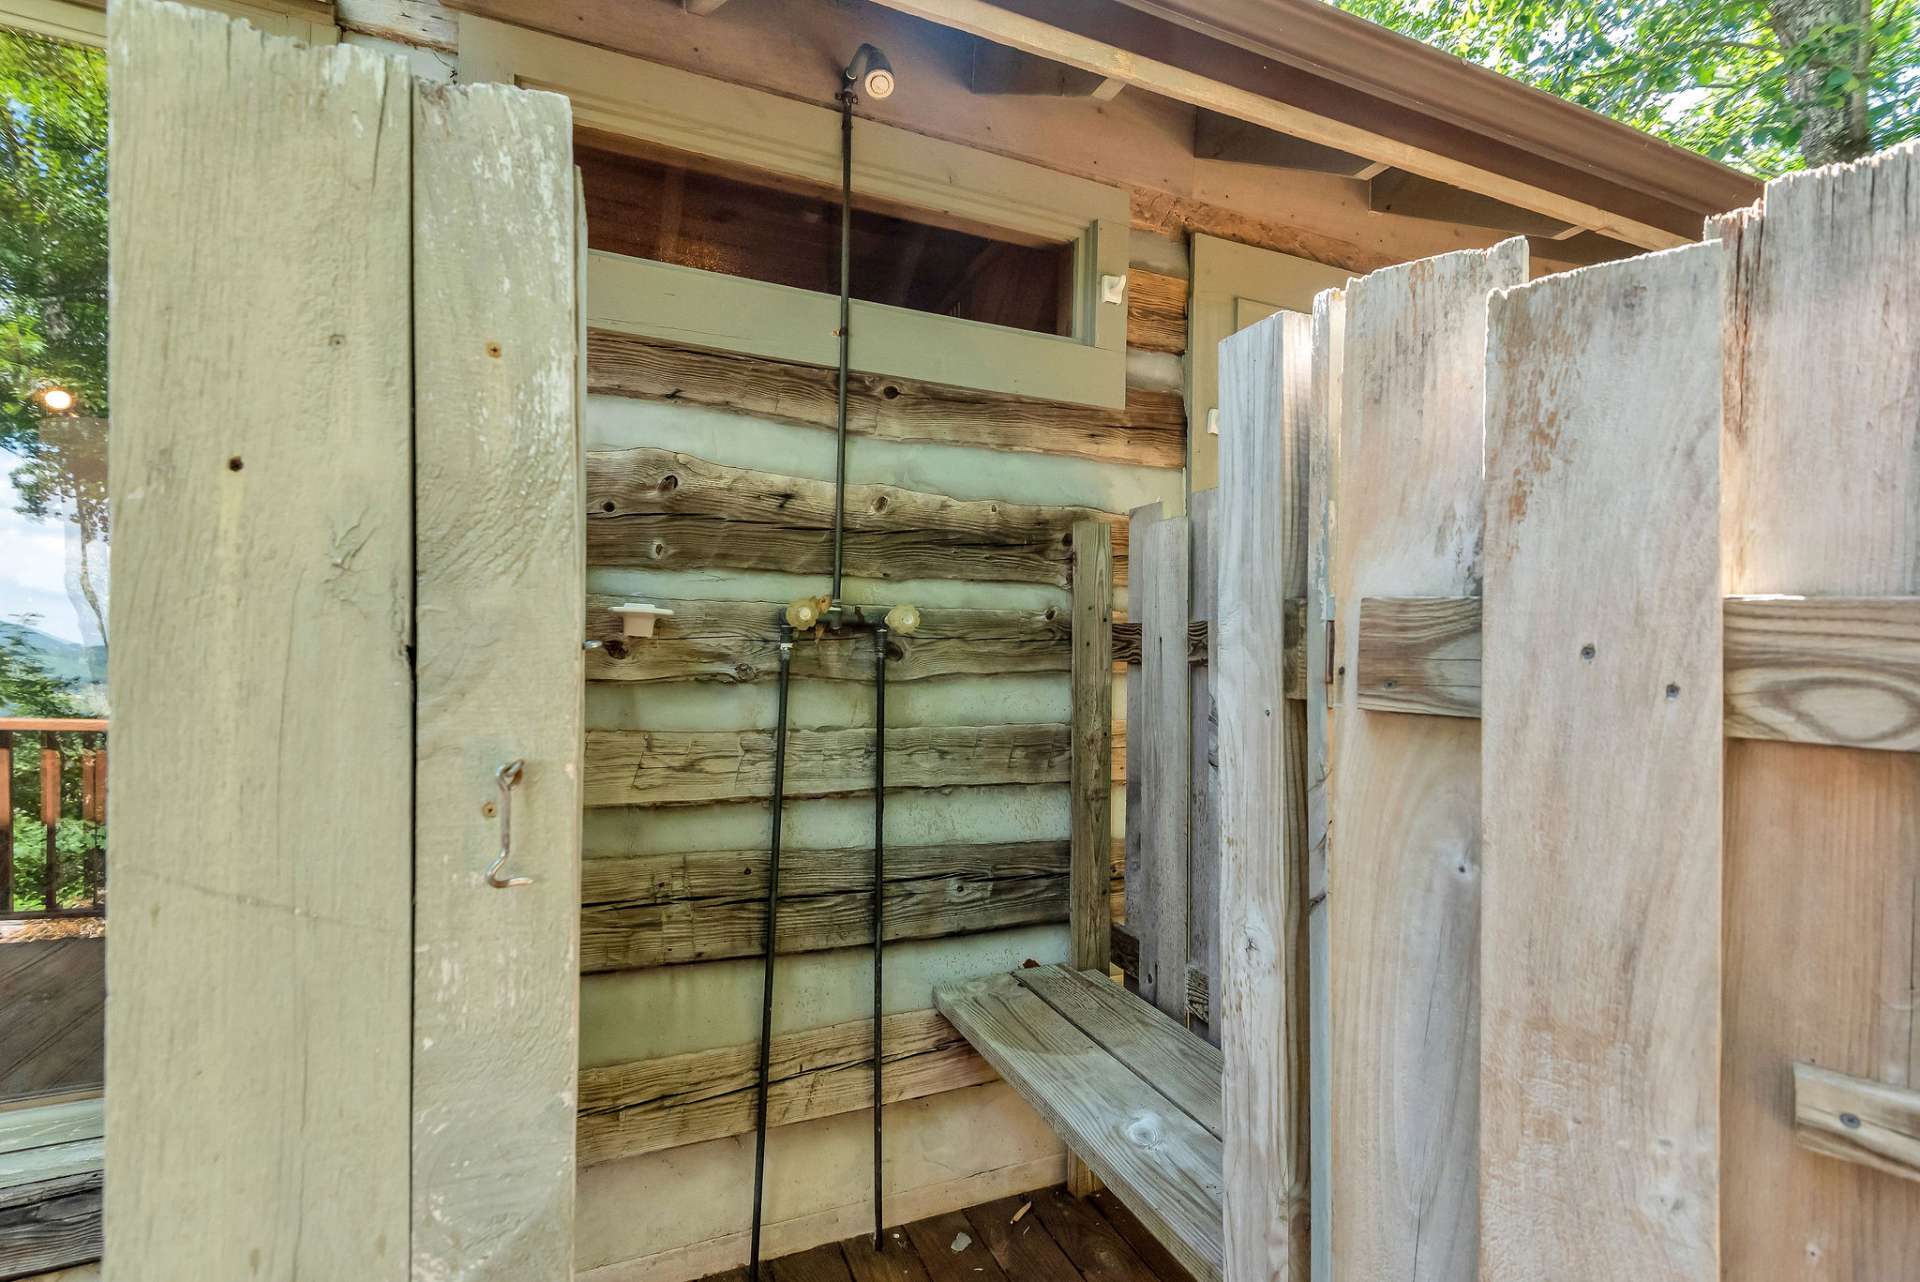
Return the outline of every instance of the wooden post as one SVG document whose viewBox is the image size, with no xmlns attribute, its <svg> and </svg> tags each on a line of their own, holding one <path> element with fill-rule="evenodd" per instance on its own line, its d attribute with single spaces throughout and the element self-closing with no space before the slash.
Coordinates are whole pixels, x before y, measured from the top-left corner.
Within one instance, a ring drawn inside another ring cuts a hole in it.
<svg viewBox="0 0 1920 1282">
<path fill-rule="evenodd" d="M 1104 522 L 1081 521 L 1073 527 L 1071 720 L 1072 730 L 1070 866 L 1070 964 L 1075 970 L 1094 969 L 1104 976 L 1109 968 L 1111 933 L 1111 735 L 1113 704 L 1111 627 L 1113 607 L 1111 532 Z M 1098 1180 L 1079 1158 L 1069 1154 L 1068 1185 L 1071 1192 L 1083 1196 L 1098 1189 Z"/>
<path fill-rule="evenodd" d="M 1545 279 L 1493 296 L 1488 323 L 1483 633 L 1480 1161 L 1480 1282 L 1525 1282 L 1546 1277 L 1628 1277 L 1656 1282 L 1718 1282 L 1722 680 L 1719 538 L 1723 252 L 1704 244 Z"/>
<path fill-rule="evenodd" d="M 1140 722 L 1129 726 L 1128 743 L 1139 746 L 1134 758 L 1141 766 L 1139 822 L 1141 893 L 1135 900 L 1146 909 L 1134 929 L 1139 945 L 1139 994 L 1178 1021 L 1185 1022 L 1189 919 L 1190 675 L 1188 654 L 1190 519 L 1174 515 L 1145 526 L 1138 541 L 1129 543 L 1129 613 L 1139 627 L 1141 662 L 1137 675 L 1141 687 Z"/>
<path fill-rule="evenodd" d="M 577 428 L 576 239 L 570 108 L 565 98 L 486 85 L 421 91 L 415 99 L 414 280 L 416 535 L 418 606 L 412 1142 L 414 1277 L 484 1282 L 566 1282 L 571 1277 L 577 1081 L 584 614 L 584 504 Z M 486 879 L 505 838 L 511 805 L 511 850 L 499 876 L 528 881 L 502 889 Z M 524 763 L 520 780 L 503 793 L 497 773 L 514 760 Z"/>
<path fill-rule="evenodd" d="M 1209 999 L 1205 1036 L 1217 1047 L 1220 1039 L 1219 1015 L 1211 1005 L 1220 988 L 1220 891 L 1218 817 L 1219 800 L 1216 684 L 1218 659 L 1217 630 L 1213 628 L 1217 571 L 1217 488 L 1189 495 L 1190 572 L 1188 581 L 1189 621 L 1207 628 L 1206 662 L 1189 664 L 1189 776 L 1187 976 L 1182 981 L 1183 996 L 1191 976 L 1203 977 Z"/>
<path fill-rule="evenodd" d="M 1220 344 L 1221 450 L 1217 529 L 1220 571 L 1217 592 L 1221 874 L 1221 988 L 1214 1001 L 1222 1026 L 1226 1277 L 1233 1279 L 1304 1279 L 1308 1270 L 1306 1159 L 1305 996 L 1301 980 L 1305 870 L 1304 707 L 1285 698 L 1285 601 L 1304 592 L 1306 577 L 1306 441 L 1303 422 L 1309 385 L 1311 321 L 1298 313 L 1280 312 Z"/>
<path fill-rule="evenodd" d="M 1726 751 L 1725 1017 L 1721 1105 L 1722 1265 L 1726 1278 L 1765 1277 L 1791 1258 L 1832 1278 L 1906 1278 L 1920 1254 L 1920 1184 L 1800 1149 L 1793 1142 L 1792 1065 L 1799 1062 L 1889 1085 L 1920 1084 L 1920 1046 L 1913 998 L 1920 981 L 1920 841 L 1915 838 L 1920 754 L 1741 739 Z M 1913 353 L 1920 340 L 1920 148 L 1910 143 L 1861 163 L 1792 175 L 1769 184 L 1763 206 L 1722 219 L 1717 228 L 1731 263 L 1722 495 L 1722 591 L 1729 594 L 1920 595 L 1914 531 L 1920 528 L 1920 382 L 1913 377 Z"/>
<path fill-rule="evenodd" d="M 1328 817 L 1333 856 L 1327 873 L 1332 1077 L 1332 1253 L 1344 1277 L 1469 1282 L 1477 1267 L 1480 727 L 1470 720 L 1361 712 L 1355 705 L 1359 600 L 1378 595 L 1462 595 L 1477 589 L 1482 502 L 1485 317 L 1488 292 L 1526 280 L 1525 241 L 1510 241 L 1490 251 L 1465 251 L 1377 272 L 1347 287 L 1335 505 L 1339 528 L 1330 550 L 1329 587 L 1336 608 L 1336 717 Z"/>
<path fill-rule="evenodd" d="M 54 731 L 41 731 L 41 820 L 44 826 L 43 911 L 53 912 L 59 908 L 59 861 L 56 841 L 61 818 L 62 794 L 63 756 Z"/>
<path fill-rule="evenodd" d="M 121 770 L 112 803 L 116 916 L 108 961 L 105 1273 L 114 1278 L 405 1281 L 408 1270 L 413 743 L 410 287 L 411 83 L 398 62 L 351 46 L 307 49 L 201 9 L 123 0 L 110 9 L 113 430 L 110 443 L 117 607 L 111 618 L 113 725 Z"/>
</svg>

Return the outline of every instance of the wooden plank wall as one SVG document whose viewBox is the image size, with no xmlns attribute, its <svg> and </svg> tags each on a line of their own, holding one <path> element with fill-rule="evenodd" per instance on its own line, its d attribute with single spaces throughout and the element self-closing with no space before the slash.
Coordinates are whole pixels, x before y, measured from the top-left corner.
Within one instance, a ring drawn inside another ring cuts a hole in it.
<svg viewBox="0 0 1920 1282">
<path fill-rule="evenodd" d="M 398 63 L 346 46 L 310 50 L 202 10 L 126 0 L 110 12 L 114 418 L 110 452 L 116 546 L 112 689 L 115 719 L 113 942 L 107 957 L 107 1275 L 119 1277 L 406 1280 L 409 1237 L 413 693 L 411 306 L 411 82 Z"/>
<path fill-rule="evenodd" d="M 1718 1281 L 1722 663 L 1718 550 L 1724 257 L 1718 245 L 1702 245 L 1558 276 L 1491 297 L 1486 373 L 1485 701 L 1481 724 L 1483 878 L 1480 984 L 1480 1279 L 1501 1282 L 1556 1276 Z"/>
<path fill-rule="evenodd" d="M 1218 609 L 1220 734 L 1219 807 L 1222 960 L 1217 1014 L 1225 1053 L 1223 1087 L 1227 1276 L 1235 1278 L 1303 1278 L 1308 1270 L 1306 1009 L 1301 946 L 1304 936 L 1306 707 L 1286 699 L 1284 602 L 1307 586 L 1307 408 L 1311 331 L 1310 318 L 1283 311 L 1222 343 Z"/>
<path fill-rule="evenodd" d="M 714 1096 L 682 1084 L 754 1049 L 743 1034 L 709 1035 L 756 1005 L 726 967 L 756 968 L 765 930 L 765 803 L 771 788 L 771 708 L 779 610 L 788 597 L 826 589 L 834 486 L 812 469 L 831 457 L 832 372 L 589 333 L 585 512 L 589 561 L 586 758 L 582 928 L 581 1269 L 663 1278 L 737 1262 L 749 1207 L 732 1174 L 708 1187 L 686 1170 L 722 1168 L 716 1141 L 751 1128 L 750 1085 Z M 851 389 L 847 559 L 850 599 L 920 604 L 921 630 L 890 640 L 888 921 L 889 991 L 913 966 L 949 977 L 999 967 L 1000 937 L 1049 962 L 1033 929 L 1065 924 L 1072 888 L 1070 842 L 1096 838 L 1050 827 L 1078 773 L 1068 711 L 1074 700 L 1112 700 L 1113 659 L 1098 679 L 1075 656 L 1076 529 L 1104 531 L 1114 587 L 1126 592 L 1132 551 L 1122 510 L 1148 498 L 1178 497 L 1184 445 L 1177 346 L 1184 344 L 1185 282 L 1159 271 L 1130 290 L 1134 344 L 1127 415 L 860 376 Z M 787 992 L 811 993 L 812 973 L 843 973 L 838 951 L 868 947 L 870 853 L 861 834 L 873 770 L 871 644 L 801 636 L 794 650 L 794 717 L 788 743 L 777 1025 L 796 1049 L 774 1092 L 784 1109 L 772 1150 L 769 1250 L 810 1246 L 842 1212 L 794 1217 L 792 1205 L 837 1196 L 864 1215 L 865 1178 L 793 1174 L 839 1150 L 836 1128 L 869 1103 L 861 1020 L 816 1026 L 817 999 L 787 1015 Z M 888 1163 L 908 1170 L 914 1135 L 1002 1104 L 939 1106 L 929 1097 L 981 1086 L 991 1072 L 944 1040 L 927 994 L 916 1009 L 889 997 L 888 1098 L 907 1103 Z M 674 1164 L 676 1222 L 649 1236 L 607 1201 Z M 675 610 L 650 640 L 626 640 L 612 606 L 647 599 Z M 948 1165 L 1025 1142 L 1003 1127 L 941 1142 Z M 1178 650 L 1180 715 L 1186 716 L 1188 629 L 1184 600 L 1169 644 Z M 1117 717 L 1099 769 L 1104 781 L 1131 746 Z M 726 1010 L 690 1010 L 691 993 L 713 994 Z M 964 1176 L 1049 1182 L 1008 1169 Z M 913 1193 L 892 1189 L 888 1207 L 911 1208 Z M 966 711 L 1020 709 L 1020 721 Z M 591 1083 L 653 1083 L 611 1093 Z M 830 1051 L 804 1049 L 834 1029 Z"/>
<path fill-rule="evenodd" d="M 1480 742 L 1474 722 L 1360 712 L 1355 706 L 1355 628 L 1337 626 L 1337 718 L 1329 809 L 1328 895 L 1333 1147 L 1333 1255 L 1340 1269 L 1363 1276 L 1462 1282 L 1475 1276 L 1476 1227 Z M 1338 626 L 1358 617 L 1360 597 L 1381 594 L 1460 594 L 1478 590 L 1482 497 L 1482 401 L 1487 293 L 1526 279 L 1525 244 L 1510 242 L 1492 251 L 1467 251 L 1375 273 L 1347 288 L 1336 487 L 1331 496 L 1337 524 L 1328 571 Z"/>
<path fill-rule="evenodd" d="M 1894 1086 L 1920 1087 L 1915 994 L 1920 991 L 1920 815 L 1920 755 L 1741 739 L 1726 752 L 1726 977 L 1722 1099 L 1722 1263 L 1726 1277 L 1761 1276 L 1790 1259 L 1824 1277 L 1891 1277 L 1909 1273 L 1920 1254 L 1920 1184 L 1794 1147 L 1791 1069 L 1796 1061 Z M 1728 594 L 1920 595 L 1914 535 L 1920 522 L 1920 456 L 1914 448 L 1920 393 L 1911 358 L 1920 337 L 1920 149 L 1910 144 L 1857 165 L 1795 175 L 1770 183 L 1763 206 L 1720 221 L 1733 281 L 1728 313 L 1722 517 L 1722 588 Z"/>
</svg>

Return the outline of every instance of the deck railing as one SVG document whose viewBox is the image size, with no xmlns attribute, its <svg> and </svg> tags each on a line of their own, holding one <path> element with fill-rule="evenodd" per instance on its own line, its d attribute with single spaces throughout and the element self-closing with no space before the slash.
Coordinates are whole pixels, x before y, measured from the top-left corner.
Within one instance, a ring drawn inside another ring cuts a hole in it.
<svg viewBox="0 0 1920 1282">
<path fill-rule="evenodd" d="M 105 911 L 106 806 L 108 757 L 106 719 L 0 717 L 0 920 L 104 915 Z M 43 856 L 39 868 L 23 867 L 17 837 L 22 814 L 44 826 Z M 29 774 L 25 769 L 16 776 L 16 766 L 31 760 L 38 753 L 37 787 L 16 788 L 16 780 Z M 60 834 L 76 823 L 83 824 L 77 849 L 60 850 Z"/>
</svg>

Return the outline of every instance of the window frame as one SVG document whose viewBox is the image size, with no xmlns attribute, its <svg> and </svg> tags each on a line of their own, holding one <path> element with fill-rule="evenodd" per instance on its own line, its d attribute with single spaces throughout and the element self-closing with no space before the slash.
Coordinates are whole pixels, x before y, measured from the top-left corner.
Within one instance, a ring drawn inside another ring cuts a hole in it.
<svg viewBox="0 0 1920 1282">
<path fill-rule="evenodd" d="M 853 299 L 850 366 L 860 372 L 1112 409 L 1125 406 L 1126 296 L 1102 300 L 1102 278 L 1126 279 L 1130 202 L 1127 191 L 857 117 L 854 123 L 855 189 L 889 207 L 1074 245 L 1071 335 L 1051 335 Z M 559 93 L 571 99 L 576 127 L 836 190 L 840 183 L 838 112 L 464 13 L 459 30 L 459 82 L 493 82 Z M 821 366 L 837 365 L 838 296 L 600 251 L 588 253 L 588 325 L 671 342 Z"/>
</svg>

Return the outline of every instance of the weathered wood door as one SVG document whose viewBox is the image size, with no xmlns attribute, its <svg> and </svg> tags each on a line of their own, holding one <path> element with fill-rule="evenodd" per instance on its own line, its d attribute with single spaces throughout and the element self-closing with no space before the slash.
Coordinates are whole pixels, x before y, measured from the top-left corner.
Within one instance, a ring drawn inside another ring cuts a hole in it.
<svg viewBox="0 0 1920 1282">
<path fill-rule="evenodd" d="M 128 0 L 111 11 L 113 346 L 114 659 L 116 860 L 108 995 L 108 1277 L 564 1282 L 571 1273 L 576 1066 L 584 538 L 579 459 L 578 219 L 566 101 L 504 87 L 449 89 L 415 84 L 401 65 L 356 48 L 306 49 L 199 11 Z"/>
</svg>

